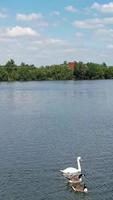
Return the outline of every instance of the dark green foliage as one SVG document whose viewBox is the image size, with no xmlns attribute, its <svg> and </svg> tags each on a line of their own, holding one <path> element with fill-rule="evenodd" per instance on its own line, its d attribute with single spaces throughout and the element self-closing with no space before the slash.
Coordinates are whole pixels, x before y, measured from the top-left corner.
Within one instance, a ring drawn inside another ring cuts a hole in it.
<svg viewBox="0 0 113 200">
<path fill-rule="evenodd" d="M 1 67 L 0 68 L 0 81 L 8 81 L 8 73 L 5 68 Z"/>
<path fill-rule="evenodd" d="M 70 80 L 73 78 L 73 74 L 72 70 L 68 69 L 67 64 L 65 61 L 64 64 L 59 65 L 55 65 L 43 67 L 43 66 L 38 68 L 33 65 L 29 65 L 22 62 L 18 67 L 12 59 L 8 61 L 4 66 L 0 66 L 0 81 L 28 81 L 45 80 Z"/>
<path fill-rule="evenodd" d="M 77 65 L 77 66 L 74 70 L 74 74 L 76 79 L 82 79 L 80 80 L 87 79 L 88 71 L 88 66 L 84 64 L 81 62 L 80 61 Z"/>
<path fill-rule="evenodd" d="M 66 61 L 65 60 L 63 64 L 47 66 L 36 67 L 33 65 L 25 64 L 23 61 L 18 67 L 15 63 L 14 60 L 11 59 L 3 66 L 4 65 L 0 65 L 0 81 L 28 81 L 47 80 L 73 80 L 71 79 L 78 80 L 85 80 L 92 79 L 90 80 L 97 79 L 113 79 L 113 68 L 112 66 L 108 67 L 106 64 L 106 63 L 99 64 L 95 63 L 88 63 L 84 64 L 83 62 L 78 62 L 77 66 L 74 70 L 69 69 Z"/>
<path fill-rule="evenodd" d="M 74 71 L 75 80 L 76 79 L 81 79 L 83 80 L 88 79 L 86 80 L 102 79 L 113 78 L 113 67 L 107 67 L 106 63 L 101 64 L 93 63 L 92 62 L 84 64 L 81 62 L 80 61 L 77 65 L 77 66 Z"/>
</svg>

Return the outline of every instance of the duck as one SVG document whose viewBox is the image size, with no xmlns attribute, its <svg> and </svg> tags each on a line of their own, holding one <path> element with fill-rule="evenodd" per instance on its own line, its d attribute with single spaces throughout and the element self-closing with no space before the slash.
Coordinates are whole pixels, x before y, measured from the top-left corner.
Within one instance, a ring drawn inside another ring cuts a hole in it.
<svg viewBox="0 0 113 200">
<path fill-rule="evenodd" d="M 76 192 L 79 192 L 88 193 L 88 190 L 85 184 L 77 183 L 72 183 L 71 185 L 72 189 Z"/>
<path fill-rule="evenodd" d="M 67 177 L 69 181 L 67 182 L 72 183 L 81 183 L 82 181 L 82 177 L 86 175 L 85 174 L 81 174 L 79 175 L 72 175 Z"/>
<path fill-rule="evenodd" d="M 80 164 L 81 158 L 79 155 L 77 158 L 77 162 L 78 168 L 70 167 L 67 168 L 63 170 L 60 170 L 60 172 L 62 172 L 64 176 L 75 175 L 79 175 L 81 172 L 81 165 Z"/>
</svg>

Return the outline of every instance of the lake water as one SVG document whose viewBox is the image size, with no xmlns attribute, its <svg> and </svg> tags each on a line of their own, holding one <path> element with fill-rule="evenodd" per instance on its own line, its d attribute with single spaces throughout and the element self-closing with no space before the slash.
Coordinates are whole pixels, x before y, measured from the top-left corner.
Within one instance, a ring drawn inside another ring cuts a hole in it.
<svg viewBox="0 0 113 200">
<path fill-rule="evenodd" d="M 0 200 L 85 200 L 113 200 L 113 80 L 102 80 L 100 81 L 61 81 L 27 82 L 1 83 L 0 86 Z M 59 170 L 71 166 L 77 166 L 76 160 L 77 156 L 81 156 L 83 160 L 81 163 L 83 171 L 86 175 L 85 181 L 89 190 L 89 194 L 74 193 L 69 186 L 66 179 L 60 175 Z"/>
</svg>

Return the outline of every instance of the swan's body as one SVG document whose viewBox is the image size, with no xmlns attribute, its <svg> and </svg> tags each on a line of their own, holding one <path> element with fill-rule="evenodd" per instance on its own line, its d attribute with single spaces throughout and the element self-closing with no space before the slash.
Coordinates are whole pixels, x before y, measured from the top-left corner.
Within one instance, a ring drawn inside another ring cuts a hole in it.
<svg viewBox="0 0 113 200">
<path fill-rule="evenodd" d="M 69 174 L 67 173 L 72 174 L 78 174 L 78 169 L 71 167 L 69 167 L 63 170 L 59 170 L 65 174 Z"/>
<path fill-rule="evenodd" d="M 81 157 L 77 157 L 77 160 L 78 168 L 69 167 L 63 170 L 59 170 L 63 173 L 64 176 L 69 175 L 76 175 L 81 173 L 81 167 L 80 163 Z"/>
<path fill-rule="evenodd" d="M 79 182 L 78 184 L 72 183 L 71 188 L 72 186 L 72 189 L 76 192 L 81 192 L 88 193 L 88 190 L 85 184 L 81 185 Z"/>
</svg>

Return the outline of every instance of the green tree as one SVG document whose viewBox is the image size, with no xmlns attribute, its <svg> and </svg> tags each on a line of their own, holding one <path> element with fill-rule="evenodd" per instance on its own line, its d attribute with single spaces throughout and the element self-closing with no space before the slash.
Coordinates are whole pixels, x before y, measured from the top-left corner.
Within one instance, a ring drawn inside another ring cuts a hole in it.
<svg viewBox="0 0 113 200">
<path fill-rule="evenodd" d="M 76 79 L 87 79 L 88 68 L 86 64 L 82 64 L 84 63 L 80 61 L 81 62 L 78 62 L 77 66 L 74 70 L 74 75 Z"/>
</svg>

